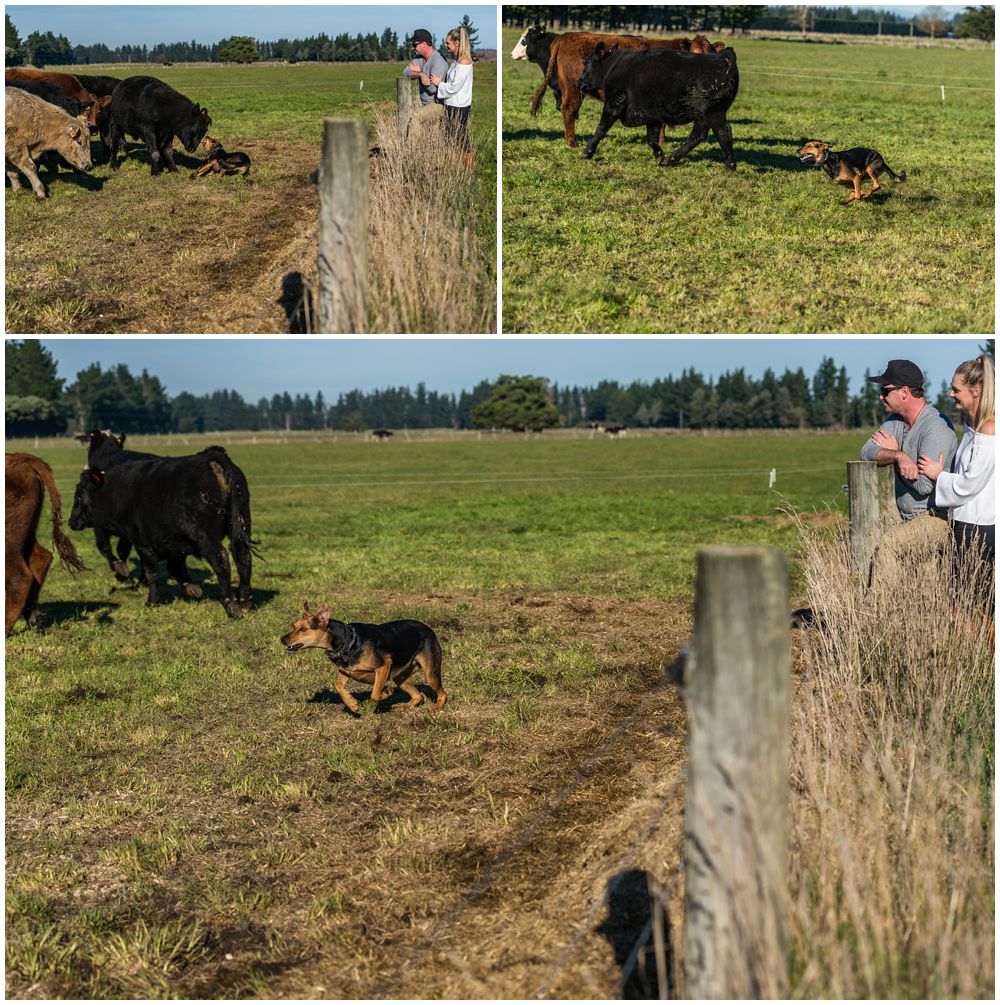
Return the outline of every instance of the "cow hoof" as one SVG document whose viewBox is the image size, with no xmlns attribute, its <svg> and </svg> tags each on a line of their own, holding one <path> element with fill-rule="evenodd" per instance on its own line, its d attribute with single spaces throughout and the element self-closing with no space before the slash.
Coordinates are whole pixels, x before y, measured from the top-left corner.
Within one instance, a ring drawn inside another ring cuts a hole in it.
<svg viewBox="0 0 1000 1005">
<path fill-rule="evenodd" d="M 203 596 L 203 592 L 200 587 L 193 583 L 184 583 L 182 586 L 182 590 L 186 596 L 197 600 Z"/>
<path fill-rule="evenodd" d="M 233 619 L 242 619 L 244 616 L 244 612 L 237 602 L 231 598 L 223 599 L 223 605 L 228 616 Z"/>
<path fill-rule="evenodd" d="M 118 560 L 113 563 L 112 568 L 115 574 L 116 578 L 119 582 L 124 582 L 128 581 L 130 571 L 128 566 L 124 561 Z"/>
</svg>

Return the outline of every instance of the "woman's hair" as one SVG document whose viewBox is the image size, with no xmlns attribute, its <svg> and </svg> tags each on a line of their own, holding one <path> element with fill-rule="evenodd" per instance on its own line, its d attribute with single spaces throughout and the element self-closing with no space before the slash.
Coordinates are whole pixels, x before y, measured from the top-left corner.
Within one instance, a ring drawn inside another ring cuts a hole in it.
<svg viewBox="0 0 1000 1005">
<path fill-rule="evenodd" d="M 995 407 L 995 383 L 994 362 L 990 356 L 983 354 L 975 359 L 964 362 L 957 367 L 956 372 L 969 387 L 980 386 L 979 404 L 976 419 L 976 431 L 980 431 L 986 422 L 994 419 Z"/>
<path fill-rule="evenodd" d="M 464 27 L 458 26 L 447 33 L 447 40 L 458 43 L 456 55 L 457 60 L 467 59 L 471 60 L 471 47 L 468 32 Z"/>
</svg>

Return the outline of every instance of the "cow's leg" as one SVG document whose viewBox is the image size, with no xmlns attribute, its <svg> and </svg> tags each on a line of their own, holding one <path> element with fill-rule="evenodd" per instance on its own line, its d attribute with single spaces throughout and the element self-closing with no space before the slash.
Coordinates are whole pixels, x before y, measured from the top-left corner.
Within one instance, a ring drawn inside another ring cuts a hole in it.
<svg viewBox="0 0 1000 1005">
<path fill-rule="evenodd" d="M 40 592 L 53 558 L 52 553 L 36 541 L 27 561 L 31 576 L 31 580 L 25 602 L 24 616 L 27 622 L 31 627 L 36 627 L 40 623 L 39 600 Z"/>
<path fill-rule="evenodd" d="M 124 582 L 129 579 L 129 569 L 124 559 L 128 556 L 131 546 L 127 538 L 120 538 L 118 548 L 119 556 L 116 560 L 111 544 L 111 535 L 107 530 L 95 528 L 94 533 L 95 543 L 100 553 L 108 563 L 110 569 L 115 575 L 117 581 Z"/>
<path fill-rule="evenodd" d="M 47 193 L 37 174 L 37 167 L 26 150 L 23 157 L 17 160 L 12 162 L 28 180 L 37 199 L 43 200 L 47 197 Z"/>
<path fill-rule="evenodd" d="M 660 143 L 660 139 L 662 132 L 662 125 L 658 123 L 649 123 L 646 128 L 647 143 L 651 148 L 658 166 L 663 166 L 664 155 Z"/>
<path fill-rule="evenodd" d="M 136 548 L 142 567 L 142 572 L 148 589 L 148 593 L 146 602 L 147 606 L 156 606 L 162 602 L 158 586 L 159 558 L 155 553 L 138 547 Z"/>
<path fill-rule="evenodd" d="M 220 600 L 230 618 L 243 618 L 243 610 L 232 595 L 231 569 L 227 550 L 220 541 L 212 543 L 205 540 L 199 549 L 201 554 L 210 564 L 216 576 L 220 591 Z"/>
<path fill-rule="evenodd" d="M 569 146 L 574 148 L 578 146 L 575 134 L 575 125 L 582 102 L 582 96 L 577 87 L 573 84 L 565 92 L 561 108 L 564 124 L 564 136 Z"/>
<path fill-rule="evenodd" d="M 167 167 L 168 172 L 176 173 L 178 170 L 175 164 L 172 144 L 169 140 L 161 149 L 163 160 Z"/>
<path fill-rule="evenodd" d="M 203 594 L 202 589 L 191 581 L 190 574 L 186 567 L 186 562 L 184 556 L 177 556 L 167 559 L 167 567 L 168 573 L 180 586 L 186 596 L 196 599 L 201 598 Z"/>
<path fill-rule="evenodd" d="M 590 159 L 593 155 L 599 143 L 607 133 L 618 117 L 617 111 L 609 107 L 609 103 L 606 103 L 596 131 L 590 142 L 586 146 L 582 155 L 584 159 Z"/>
<path fill-rule="evenodd" d="M 240 605 L 246 610 L 251 609 L 253 604 L 253 596 L 251 584 L 252 562 L 252 554 L 249 541 L 230 538 L 230 545 L 237 572 L 239 582 L 237 596 Z"/>
<path fill-rule="evenodd" d="M 30 569 L 22 556 L 17 552 L 13 557 L 8 552 L 5 567 L 5 637 L 9 635 L 16 621 L 25 610 L 28 594 L 33 580 Z"/>
<path fill-rule="evenodd" d="M 6 171 L 7 176 L 11 184 L 12 191 L 18 191 L 22 189 L 20 178 L 20 173 L 14 168 L 8 164 Z"/>
<path fill-rule="evenodd" d="M 120 127 L 112 118 L 108 128 L 110 148 L 109 149 L 109 165 L 112 170 L 118 170 L 120 166 L 119 155 L 124 138 L 124 134 Z"/>
<path fill-rule="evenodd" d="M 723 118 L 719 123 L 712 125 L 712 129 L 722 151 L 726 167 L 732 170 L 736 170 L 736 165 L 732 143 L 732 131 L 727 121 Z"/>
<path fill-rule="evenodd" d="M 120 536 L 116 550 L 116 560 L 111 566 L 113 571 L 124 581 L 128 581 L 130 572 L 127 560 L 131 551 L 131 541 L 125 536 Z"/>
<path fill-rule="evenodd" d="M 687 140 L 669 155 L 664 162 L 666 166 L 674 166 L 676 163 L 707 138 L 708 132 L 708 128 L 706 124 L 702 123 L 696 123 L 693 128 Z"/>
</svg>

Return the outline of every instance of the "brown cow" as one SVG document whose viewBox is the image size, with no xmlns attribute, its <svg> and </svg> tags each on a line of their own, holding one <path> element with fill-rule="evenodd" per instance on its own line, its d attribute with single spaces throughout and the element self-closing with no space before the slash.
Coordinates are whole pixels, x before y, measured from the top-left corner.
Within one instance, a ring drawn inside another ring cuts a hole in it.
<svg viewBox="0 0 1000 1005">
<path fill-rule="evenodd" d="M 599 42 L 611 47 L 640 50 L 664 48 L 703 54 L 713 52 L 717 49 L 705 36 L 697 35 L 693 38 L 661 39 L 648 39 L 637 36 L 600 34 L 585 32 L 568 32 L 554 38 L 551 44 L 548 67 L 543 81 L 532 98 L 531 115 L 536 116 L 548 85 L 558 89 L 562 96 L 561 112 L 563 117 L 565 139 L 570 147 L 576 147 L 575 126 L 584 95 L 578 86 L 587 56 Z M 603 100 L 603 94 L 591 93 L 593 97 Z"/>
<path fill-rule="evenodd" d="M 52 560 L 52 553 L 38 543 L 36 535 L 44 500 L 44 490 L 48 491 L 51 502 L 54 544 L 62 562 L 73 569 L 85 569 L 71 542 L 61 530 L 61 502 L 50 467 L 38 457 L 23 453 L 5 454 L 5 537 L 6 543 L 5 566 L 5 635 L 9 636 L 15 622 L 23 614 L 30 627 L 38 626 L 40 618 L 38 604 L 39 594 Z"/>
<path fill-rule="evenodd" d="M 91 127 L 98 126 L 105 117 L 105 110 L 111 103 L 111 95 L 99 97 L 86 88 L 76 76 L 70 74 L 17 67 L 5 68 L 5 81 L 44 81 L 55 85 L 65 94 L 86 106 L 81 113 Z"/>
</svg>

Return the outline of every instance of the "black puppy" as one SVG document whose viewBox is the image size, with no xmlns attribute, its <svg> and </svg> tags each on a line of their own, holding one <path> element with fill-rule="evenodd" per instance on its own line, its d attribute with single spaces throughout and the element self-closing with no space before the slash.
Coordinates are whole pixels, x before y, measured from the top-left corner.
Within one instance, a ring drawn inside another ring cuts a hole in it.
<svg viewBox="0 0 1000 1005">
<path fill-rule="evenodd" d="M 906 180 L 906 173 L 895 174 L 887 164 L 881 154 L 871 148 L 853 148 L 842 151 L 833 151 L 830 144 L 814 140 L 806 143 L 798 151 L 801 162 L 818 164 L 835 183 L 853 187 L 854 191 L 844 202 L 868 198 L 881 187 L 877 177 L 885 171 L 895 182 Z M 864 194 L 861 190 L 861 181 L 866 174 L 872 181 L 872 187 Z"/>
<path fill-rule="evenodd" d="M 220 142 L 207 135 L 204 140 L 204 145 L 209 151 L 209 155 L 203 166 L 190 174 L 191 178 L 200 177 L 209 173 L 219 173 L 225 175 L 235 174 L 244 175 L 249 171 L 251 163 L 249 155 L 240 151 L 229 153 L 224 150 Z"/>
<path fill-rule="evenodd" d="M 403 708 L 414 708 L 423 701 L 423 697 L 409 678 L 418 667 L 436 695 L 435 709 L 442 709 L 447 699 L 441 680 L 441 648 L 435 633 L 424 623 L 413 620 L 399 620 L 381 624 L 347 623 L 329 619 L 329 605 L 325 603 L 315 614 L 310 611 L 308 602 L 304 602 L 302 613 L 290 632 L 279 640 L 290 654 L 306 648 L 321 648 L 338 669 L 335 687 L 347 708 L 356 715 L 360 707 L 345 686 L 348 678 L 372 685 L 372 700 L 377 703 L 384 697 L 383 691 L 389 679 L 411 696 Z"/>
</svg>

